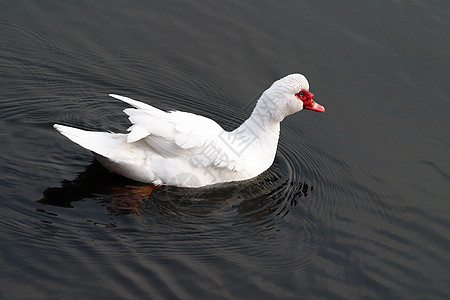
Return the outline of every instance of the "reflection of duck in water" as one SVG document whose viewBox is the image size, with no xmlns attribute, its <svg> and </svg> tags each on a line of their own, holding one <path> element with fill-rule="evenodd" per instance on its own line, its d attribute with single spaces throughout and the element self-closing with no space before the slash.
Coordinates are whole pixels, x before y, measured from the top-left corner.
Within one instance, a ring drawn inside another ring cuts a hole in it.
<svg viewBox="0 0 450 300">
<path fill-rule="evenodd" d="M 257 176 L 269 168 L 274 161 L 279 137 L 280 123 L 285 117 L 303 109 L 323 112 L 324 108 L 313 101 L 314 95 L 309 92 L 309 83 L 302 74 L 291 74 L 275 82 L 261 96 L 249 119 L 234 131 L 228 132 L 211 119 L 189 113 L 176 111 L 165 112 L 149 105 L 124 97 L 116 95 L 110 95 L 135 107 L 124 110 L 132 124 L 128 134 L 121 134 L 98 132 L 91 132 L 56 124 L 55 128 L 71 140 L 94 153 L 98 160 L 108 169 L 131 179 L 147 183 L 187 187 L 199 187 L 217 183 L 246 180 Z"/>
<path fill-rule="evenodd" d="M 138 183 L 109 172 L 102 167 L 98 162 L 95 161 L 87 167 L 85 171 L 79 174 L 74 181 L 64 180 L 61 187 L 55 187 L 47 188 L 44 192 L 43 198 L 37 202 L 44 204 L 63 207 L 72 207 L 72 202 L 80 201 L 84 199 L 102 195 L 109 197 L 113 208 L 117 211 L 128 212 L 138 212 L 138 206 L 141 201 L 147 199 L 152 191 L 157 187 L 153 185 L 147 185 L 139 186 Z"/>
<path fill-rule="evenodd" d="M 97 160 L 91 164 L 73 180 L 66 180 L 62 181 L 61 187 L 50 187 L 45 190 L 42 198 L 37 202 L 42 204 L 63 207 L 73 207 L 74 202 L 90 199 L 90 201 L 97 201 L 101 204 L 107 204 L 108 211 L 112 214 L 135 213 L 139 214 L 149 206 L 156 212 L 162 215 L 170 214 L 179 215 L 207 215 L 228 207 L 234 207 L 244 220 L 254 223 L 263 223 L 264 219 L 274 214 L 282 217 L 289 212 L 289 207 L 296 206 L 299 199 L 307 195 L 308 185 L 304 183 L 292 181 L 287 170 L 286 161 L 278 156 L 271 168 L 256 178 L 248 181 L 222 184 L 214 187 L 194 188 L 163 187 L 151 195 L 157 187 L 153 185 L 141 184 L 108 171 Z"/>
</svg>

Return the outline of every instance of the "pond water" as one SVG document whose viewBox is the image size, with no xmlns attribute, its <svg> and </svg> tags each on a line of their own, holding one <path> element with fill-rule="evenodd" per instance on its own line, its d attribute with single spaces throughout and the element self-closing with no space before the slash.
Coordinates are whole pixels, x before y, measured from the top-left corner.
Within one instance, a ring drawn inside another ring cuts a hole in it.
<svg viewBox="0 0 450 300">
<path fill-rule="evenodd" d="M 0 5 L 0 231 L 2 243 L 0 250 L 0 299 L 100 298 L 213 299 L 450 299 L 450 220 L 449 98 L 450 4 L 444 1 L 282 1 L 195 2 L 189 1 L 16 1 L 7 1 Z M 275 80 L 295 71 L 306 75 L 317 102 L 327 107 L 324 114 L 302 111 L 283 120 L 278 151 L 273 167 L 253 180 L 200 189 L 162 187 L 145 194 L 141 184 L 109 173 L 86 151 L 56 132 L 51 125 L 58 123 L 89 130 L 124 132 L 130 124 L 122 111 L 127 105 L 107 96 L 111 93 L 122 94 L 163 109 L 188 111 L 214 119 L 226 129 L 233 129 L 248 117 L 256 98 Z"/>
</svg>

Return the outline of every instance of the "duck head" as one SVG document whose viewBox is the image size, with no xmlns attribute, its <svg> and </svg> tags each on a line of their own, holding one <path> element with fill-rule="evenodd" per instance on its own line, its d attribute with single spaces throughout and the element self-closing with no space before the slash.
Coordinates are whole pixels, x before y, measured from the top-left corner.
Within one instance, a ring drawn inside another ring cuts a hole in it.
<svg viewBox="0 0 450 300">
<path fill-rule="evenodd" d="M 304 109 L 320 112 L 324 112 L 325 108 L 313 100 L 314 94 L 309 91 L 309 84 L 305 76 L 301 74 L 290 74 L 274 82 L 262 95 L 256 106 L 255 111 L 260 113 L 265 113 L 271 121 L 280 122 L 287 116 Z"/>
</svg>

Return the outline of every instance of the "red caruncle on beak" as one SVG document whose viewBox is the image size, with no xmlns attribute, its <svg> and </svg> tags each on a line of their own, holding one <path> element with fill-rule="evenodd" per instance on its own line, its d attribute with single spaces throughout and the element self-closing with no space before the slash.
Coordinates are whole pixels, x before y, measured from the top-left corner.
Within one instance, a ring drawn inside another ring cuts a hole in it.
<svg viewBox="0 0 450 300">
<path fill-rule="evenodd" d="M 324 112 L 325 110 L 325 108 L 313 100 L 314 94 L 306 90 L 301 90 L 299 93 L 295 94 L 303 103 L 303 108 L 306 109 L 318 112 Z"/>
</svg>

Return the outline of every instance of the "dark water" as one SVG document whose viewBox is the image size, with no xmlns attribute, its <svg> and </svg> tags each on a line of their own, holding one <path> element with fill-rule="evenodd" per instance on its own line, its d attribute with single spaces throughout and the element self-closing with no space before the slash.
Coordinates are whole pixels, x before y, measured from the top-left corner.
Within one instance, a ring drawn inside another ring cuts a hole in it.
<svg viewBox="0 0 450 300">
<path fill-rule="evenodd" d="M 102 298 L 207 299 L 450 299 L 450 221 L 449 101 L 450 5 L 447 1 L 391 1 L 283 1 L 244 1 L 213 3 L 126 1 L 5 1 L 0 4 L 0 235 L 0 299 Z M 107 172 L 93 160 L 92 155 L 56 132 L 51 125 L 56 122 L 92 130 L 124 131 L 128 126 L 123 103 L 108 97 L 108 93 L 123 94 L 165 109 L 186 110 L 212 118 L 230 130 L 247 118 L 252 101 L 276 79 L 293 72 L 305 73 L 317 100 L 328 109 L 324 114 L 301 112 L 284 120 L 279 149 L 273 168 L 250 182 L 196 190 L 163 187 L 147 196 L 139 193 L 138 184 Z"/>
</svg>

